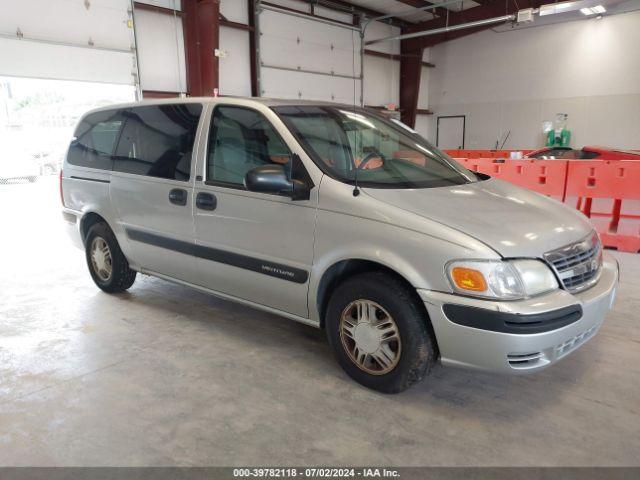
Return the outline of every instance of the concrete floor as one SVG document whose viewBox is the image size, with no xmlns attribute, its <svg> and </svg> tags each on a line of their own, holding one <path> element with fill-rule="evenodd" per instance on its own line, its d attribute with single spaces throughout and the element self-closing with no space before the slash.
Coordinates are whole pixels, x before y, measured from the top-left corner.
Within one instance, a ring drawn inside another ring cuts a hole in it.
<svg viewBox="0 0 640 480">
<path fill-rule="evenodd" d="M 622 265 L 622 282 L 615 307 L 600 333 L 589 343 L 557 365 L 537 375 L 525 377 L 492 376 L 439 367 L 425 382 L 402 394 L 390 397 L 364 389 L 349 379 L 336 364 L 320 331 L 156 279 L 141 276 L 129 293 L 116 296 L 105 295 L 94 286 L 86 270 L 83 254 L 69 245 L 60 228 L 58 195 L 55 178 L 34 184 L 0 186 L 0 390 L 0 465 L 92 465 L 96 466 L 349 464 L 354 465 L 570 465 L 640 465 L 640 292 L 635 281 L 640 275 L 640 255 L 614 253 Z"/>
</svg>

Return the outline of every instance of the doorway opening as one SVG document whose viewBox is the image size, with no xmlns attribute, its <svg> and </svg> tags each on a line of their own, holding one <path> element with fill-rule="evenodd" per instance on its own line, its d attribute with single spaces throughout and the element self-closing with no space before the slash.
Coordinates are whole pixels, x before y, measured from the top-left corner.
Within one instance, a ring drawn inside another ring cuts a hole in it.
<svg viewBox="0 0 640 480">
<path fill-rule="evenodd" d="M 0 280 L 5 274 L 8 280 L 14 275 L 32 269 L 34 278 L 43 273 L 37 269 L 66 268 L 65 258 L 71 247 L 64 233 L 58 184 L 58 174 L 78 120 L 88 110 L 113 103 L 135 101 L 135 90 L 134 86 L 10 77 L 0 77 L 0 217 L 2 221 L 2 236 L 0 240 L 0 251 L 4 252 Z"/>
<path fill-rule="evenodd" d="M 466 115 L 453 115 L 451 116 L 441 116 L 437 117 L 436 144 L 437 147 L 444 150 L 460 150 L 465 148 L 465 137 Z"/>
</svg>

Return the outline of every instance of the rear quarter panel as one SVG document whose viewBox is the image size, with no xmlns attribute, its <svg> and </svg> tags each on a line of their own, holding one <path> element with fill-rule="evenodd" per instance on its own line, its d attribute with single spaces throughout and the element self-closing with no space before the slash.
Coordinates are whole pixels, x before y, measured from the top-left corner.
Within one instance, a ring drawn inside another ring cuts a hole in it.
<svg viewBox="0 0 640 480">
<path fill-rule="evenodd" d="M 81 221 L 90 213 L 95 213 L 103 218 L 114 232 L 123 252 L 131 262 L 131 249 L 125 234 L 118 221 L 118 216 L 112 205 L 110 194 L 111 171 L 76 166 L 69 164 L 65 161 L 62 180 L 62 189 L 65 208 L 75 214 L 78 218 L 78 229 Z"/>
</svg>

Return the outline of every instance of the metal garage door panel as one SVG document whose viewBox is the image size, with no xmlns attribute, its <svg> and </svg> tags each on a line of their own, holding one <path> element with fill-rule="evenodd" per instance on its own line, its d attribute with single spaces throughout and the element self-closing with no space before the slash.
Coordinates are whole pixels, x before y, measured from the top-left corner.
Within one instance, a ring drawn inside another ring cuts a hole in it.
<svg viewBox="0 0 640 480">
<path fill-rule="evenodd" d="M 356 102 L 359 106 L 360 81 L 355 79 L 355 97 L 354 93 L 354 80 L 346 78 L 311 74 L 302 72 L 294 72 L 263 68 L 261 74 L 262 96 L 276 98 L 305 99 L 340 102 L 350 104 Z"/>
<path fill-rule="evenodd" d="M 260 39 L 261 61 L 266 65 L 274 65 L 283 67 L 313 70 L 344 75 L 352 75 L 354 71 L 359 75 L 360 69 L 360 58 L 359 54 L 360 42 L 359 34 L 351 28 L 332 25 L 314 20 L 301 18 L 273 11 L 265 10 L 260 15 L 260 29 L 262 34 Z"/>
<path fill-rule="evenodd" d="M 5 8 L 0 16 L 0 31 L 4 33 L 16 33 L 15 39 L 5 37 L 0 39 L 0 75 L 132 84 L 134 79 L 132 73 L 134 66 L 132 47 L 133 43 L 133 29 L 128 25 L 130 4 L 129 0 L 105 0 L 89 2 L 87 8 L 84 2 L 53 2 L 49 0 L 31 0 L 27 2 L 11 2 L 11 8 Z"/>
<path fill-rule="evenodd" d="M 85 81 L 133 85 L 134 81 L 133 71 L 134 67 L 134 58 L 131 52 L 122 53 L 111 51 L 37 43 L 20 40 L 0 39 L 0 75 L 37 78 Z"/>
<path fill-rule="evenodd" d="M 96 47 L 104 48 L 129 49 L 132 43 L 132 31 L 126 23 L 129 18 L 128 9 L 131 3 L 127 0 L 105 0 L 89 2 L 89 8 L 85 7 L 85 2 L 79 1 L 28 0 L 10 2 L 12 6 L 5 5 L 0 20 L 0 33 L 16 33 L 18 28 L 23 34 L 25 39 L 29 38 L 86 45 L 91 40 Z"/>
<path fill-rule="evenodd" d="M 136 10 L 135 14 L 136 30 L 141 86 L 143 90 L 151 90 L 175 92 L 186 92 L 186 75 L 184 41 L 183 28 L 181 18 L 161 13 L 143 10 Z"/>
</svg>

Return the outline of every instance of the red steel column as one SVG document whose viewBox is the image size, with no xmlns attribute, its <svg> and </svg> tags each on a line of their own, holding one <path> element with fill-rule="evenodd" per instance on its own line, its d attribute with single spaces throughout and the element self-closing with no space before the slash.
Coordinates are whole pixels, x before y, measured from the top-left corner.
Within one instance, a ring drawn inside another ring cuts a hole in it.
<svg viewBox="0 0 640 480">
<path fill-rule="evenodd" d="M 192 96 L 210 96 L 214 95 L 214 89 L 219 88 L 219 59 L 215 55 L 215 49 L 219 48 L 219 24 L 220 0 L 183 0 L 185 45 L 186 54 L 188 94 Z"/>
<path fill-rule="evenodd" d="M 197 24 L 199 45 L 198 43 L 198 54 L 200 66 L 201 86 L 202 91 L 200 95 L 211 96 L 214 94 L 214 89 L 219 88 L 219 59 L 214 55 L 215 49 L 219 48 L 219 13 L 220 5 L 219 0 L 198 0 Z"/>
<path fill-rule="evenodd" d="M 413 128 L 415 125 L 422 67 L 422 61 L 423 51 L 421 38 L 413 39 L 401 40 L 400 75 L 400 100 L 401 118 L 402 122 Z"/>
<path fill-rule="evenodd" d="M 187 93 L 191 96 L 196 96 L 201 95 L 200 66 L 198 60 L 197 14 L 197 0 L 182 0 L 182 5 L 183 17 L 182 15 L 185 49 L 186 69 Z"/>
<path fill-rule="evenodd" d="M 247 0 L 248 8 L 248 24 L 252 29 L 249 33 L 250 65 L 251 87 L 251 95 L 254 97 L 260 97 L 258 77 L 257 52 L 256 50 L 257 46 L 256 37 L 259 33 L 256 31 L 255 6 L 255 0 Z"/>
</svg>

